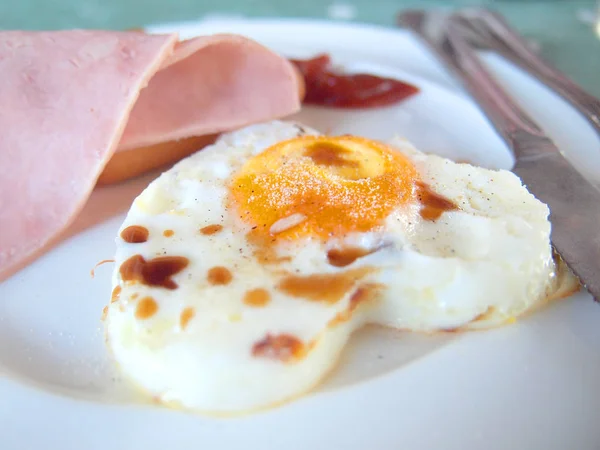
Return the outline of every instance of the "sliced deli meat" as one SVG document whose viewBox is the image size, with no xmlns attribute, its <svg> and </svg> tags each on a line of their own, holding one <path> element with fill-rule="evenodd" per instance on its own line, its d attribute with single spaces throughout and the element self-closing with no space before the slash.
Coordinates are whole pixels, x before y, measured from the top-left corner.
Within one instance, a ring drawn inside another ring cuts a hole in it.
<svg viewBox="0 0 600 450">
<path fill-rule="evenodd" d="M 255 42 L 239 36 L 221 35 L 208 38 L 198 38 L 178 43 L 176 50 L 142 92 L 133 109 L 118 149 L 125 150 L 155 143 L 229 130 L 257 122 L 287 115 L 299 108 L 297 78 L 293 66 L 285 59 L 278 57 Z"/>
<path fill-rule="evenodd" d="M 177 35 L 150 35 L 136 32 L 87 31 L 77 30 L 52 32 L 0 31 L 0 99 L 2 103 L 0 112 L 0 282 L 48 249 L 74 220 L 88 198 L 101 172 L 115 151 L 126 151 L 135 147 L 229 130 L 237 127 L 294 113 L 299 109 L 298 80 L 293 67 L 288 61 L 253 41 L 236 35 L 215 35 L 178 42 Z"/>
</svg>

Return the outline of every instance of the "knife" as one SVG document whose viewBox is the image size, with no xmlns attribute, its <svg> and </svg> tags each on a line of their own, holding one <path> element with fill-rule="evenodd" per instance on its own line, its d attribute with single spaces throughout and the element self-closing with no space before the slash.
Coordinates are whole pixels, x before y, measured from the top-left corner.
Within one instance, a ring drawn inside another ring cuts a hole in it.
<svg viewBox="0 0 600 450">
<path fill-rule="evenodd" d="M 558 93 L 583 115 L 600 136 L 600 100 L 589 94 L 564 75 L 549 65 L 535 52 L 530 47 L 510 26 L 502 16 L 494 11 L 483 8 L 467 8 L 459 13 L 461 24 L 478 33 L 477 41 L 486 42 L 487 48 L 491 47 L 503 56 L 527 71 L 536 78 Z"/>
<path fill-rule="evenodd" d="M 463 84 L 512 151 L 516 161 L 512 171 L 519 176 L 530 192 L 550 208 L 551 236 L 553 245 L 566 263 L 596 300 L 600 302 L 600 190 L 588 181 L 566 160 L 557 147 L 528 115 L 522 111 L 487 71 L 476 54 L 472 44 L 480 37 L 469 24 L 468 19 L 459 13 L 449 14 L 434 11 L 408 10 L 401 13 L 398 18 L 399 24 L 411 30 L 424 41 L 433 52 Z M 486 48 L 485 42 L 478 42 L 477 48 Z M 495 50 L 491 45 L 486 50 Z"/>
</svg>

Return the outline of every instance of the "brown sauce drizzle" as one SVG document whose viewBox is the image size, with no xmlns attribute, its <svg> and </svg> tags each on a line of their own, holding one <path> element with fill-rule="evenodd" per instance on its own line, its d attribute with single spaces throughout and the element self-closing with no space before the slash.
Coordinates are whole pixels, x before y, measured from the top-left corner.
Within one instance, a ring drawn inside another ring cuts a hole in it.
<svg viewBox="0 0 600 450">
<path fill-rule="evenodd" d="M 276 248 L 273 244 L 274 241 L 272 237 L 266 236 L 257 229 L 252 231 L 251 231 L 246 235 L 247 241 L 253 248 L 253 254 L 259 264 L 265 265 L 291 261 L 291 257 L 287 256 L 283 257 L 278 256 Z"/>
<path fill-rule="evenodd" d="M 349 301 L 348 311 L 353 312 L 357 307 L 357 306 L 365 302 L 373 300 L 375 296 L 380 290 L 380 285 L 372 283 L 368 283 L 358 287 L 351 297 Z"/>
<path fill-rule="evenodd" d="M 129 243 L 143 243 L 147 241 L 149 236 L 149 230 L 143 226 L 133 225 L 128 227 L 121 231 L 120 237 L 126 242 Z"/>
<path fill-rule="evenodd" d="M 376 297 L 380 290 L 380 285 L 373 283 L 366 283 L 366 284 L 359 286 L 350 298 L 347 309 L 339 313 L 329 322 L 328 326 L 334 326 L 347 321 L 351 319 L 353 313 L 357 308 L 361 304 L 375 300 Z"/>
<path fill-rule="evenodd" d="M 163 231 L 163 236 L 166 237 L 171 237 L 175 234 L 173 230 L 168 229 Z"/>
<path fill-rule="evenodd" d="M 179 286 L 170 278 L 185 269 L 189 265 L 189 261 L 186 257 L 172 256 L 164 256 L 151 259 L 147 261 L 140 255 L 135 255 L 124 261 L 120 268 L 120 274 L 123 280 L 127 282 L 138 282 L 150 286 L 161 287 L 172 290 L 176 289 Z"/>
<path fill-rule="evenodd" d="M 349 265 L 353 263 L 358 259 L 362 257 L 366 256 L 376 251 L 358 247 L 346 247 L 348 248 L 336 249 L 332 249 L 327 252 L 328 263 L 336 267 L 344 267 Z"/>
<path fill-rule="evenodd" d="M 121 286 L 116 286 L 113 290 L 111 296 L 111 303 L 113 303 L 119 300 L 120 294 L 122 290 Z"/>
<path fill-rule="evenodd" d="M 137 303 L 135 313 L 135 317 L 138 319 L 144 320 L 149 318 L 153 316 L 158 310 L 158 305 L 155 300 L 151 297 L 144 297 Z"/>
<path fill-rule="evenodd" d="M 107 259 L 99 262 L 91 269 L 90 274 L 91 278 L 93 279 L 95 276 L 95 272 L 96 268 L 107 263 L 115 262 L 115 260 L 113 259 Z"/>
<path fill-rule="evenodd" d="M 422 206 L 420 213 L 421 217 L 425 220 L 432 221 L 438 220 L 444 212 L 457 210 L 458 208 L 452 201 L 441 195 L 435 192 L 426 184 L 422 182 L 416 182 L 417 194 L 418 199 Z"/>
<path fill-rule="evenodd" d="M 351 153 L 350 151 L 341 146 L 331 143 L 322 142 L 314 144 L 307 148 L 304 155 L 312 159 L 315 164 L 326 166 L 349 167 L 355 168 L 359 167 L 359 163 L 356 161 L 345 159 L 342 155 Z"/>
<path fill-rule="evenodd" d="M 181 313 L 180 318 L 180 325 L 182 330 L 184 330 L 187 326 L 191 319 L 195 316 L 195 312 L 194 308 L 190 307 L 186 307 Z"/>
<path fill-rule="evenodd" d="M 288 362 L 292 360 L 300 358 L 303 355 L 305 348 L 304 344 L 297 338 L 291 335 L 285 334 L 274 335 L 268 334 L 265 338 L 253 345 L 252 350 L 252 355 L 255 357 L 261 357 L 278 360 L 284 362 Z"/>
<path fill-rule="evenodd" d="M 207 277 L 210 284 L 215 285 L 225 285 L 229 284 L 233 277 L 230 270 L 224 267 L 220 266 L 216 266 L 209 269 Z"/>
<path fill-rule="evenodd" d="M 356 282 L 372 270 L 369 268 L 361 268 L 344 272 L 328 274 L 314 274 L 301 276 L 297 275 L 289 275 L 285 277 L 278 283 L 277 288 L 290 296 L 304 298 L 313 301 L 321 301 L 332 304 L 340 300 L 346 293 L 352 289 Z"/>
<path fill-rule="evenodd" d="M 264 306 L 269 303 L 271 298 L 269 292 L 265 289 L 261 288 L 257 288 L 246 292 L 243 300 L 245 304 L 255 307 L 260 307 Z"/>
<path fill-rule="evenodd" d="M 217 233 L 223 229 L 223 226 L 218 224 L 212 224 L 214 225 L 209 225 L 204 227 L 200 229 L 200 233 L 204 235 L 213 235 Z"/>
</svg>

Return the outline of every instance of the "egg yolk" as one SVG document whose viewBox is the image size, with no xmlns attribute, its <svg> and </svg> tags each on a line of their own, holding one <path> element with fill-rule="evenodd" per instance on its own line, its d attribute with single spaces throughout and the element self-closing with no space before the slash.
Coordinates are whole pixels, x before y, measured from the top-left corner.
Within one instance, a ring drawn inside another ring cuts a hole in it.
<svg viewBox="0 0 600 450">
<path fill-rule="evenodd" d="M 278 143 L 250 159 L 234 177 L 230 189 L 230 206 L 234 207 L 243 221 L 251 225 L 255 232 L 280 238 L 293 239 L 303 236 L 327 237 L 342 235 L 346 233 L 369 231 L 382 223 L 392 210 L 411 199 L 417 172 L 409 160 L 399 152 L 376 141 L 347 135 L 338 137 L 318 136 L 303 136 Z"/>
</svg>

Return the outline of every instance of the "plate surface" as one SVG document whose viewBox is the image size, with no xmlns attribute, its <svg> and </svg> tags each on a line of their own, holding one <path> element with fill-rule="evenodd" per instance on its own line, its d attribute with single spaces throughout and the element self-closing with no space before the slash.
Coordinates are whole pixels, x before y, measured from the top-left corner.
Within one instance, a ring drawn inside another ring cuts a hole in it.
<svg viewBox="0 0 600 450">
<path fill-rule="evenodd" d="M 206 448 L 367 449 L 557 449 L 596 449 L 600 443 L 600 309 L 585 292 L 576 294 L 510 326 L 485 332 L 428 336 L 371 328 L 359 332 L 352 340 L 336 371 L 317 392 L 277 409 L 237 419 L 211 419 L 152 406 L 113 370 L 104 348 L 100 314 L 110 295 L 110 265 L 97 267 L 93 280 L 89 272 L 98 261 L 112 257 L 116 232 L 132 199 L 153 179 L 152 175 L 126 184 L 97 190 L 73 229 L 80 232 L 0 286 L 0 448 L 6 450 L 27 449 L 189 449 Z M 415 40 L 403 31 L 334 23 L 281 20 L 235 20 L 154 26 L 152 32 L 179 30 L 182 37 L 225 31 L 248 35 L 290 57 L 307 57 L 320 52 L 330 52 L 335 63 L 353 71 L 367 71 L 394 76 L 418 85 L 423 92 L 398 107 L 355 112 L 307 108 L 294 118 L 325 132 L 358 134 L 386 140 L 396 134 L 409 138 L 419 149 L 488 167 L 510 169 L 514 159 L 475 106 Z M 592 179 L 600 181 L 600 142 L 582 118 L 551 92 L 500 59 L 487 57 L 488 64 L 565 151 L 568 157 Z"/>
</svg>

